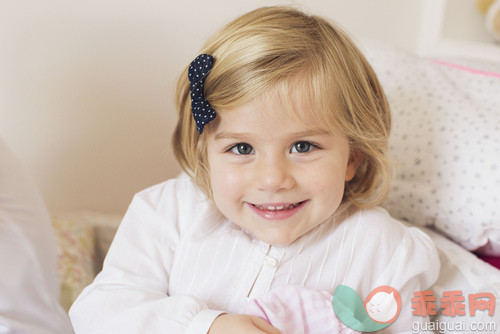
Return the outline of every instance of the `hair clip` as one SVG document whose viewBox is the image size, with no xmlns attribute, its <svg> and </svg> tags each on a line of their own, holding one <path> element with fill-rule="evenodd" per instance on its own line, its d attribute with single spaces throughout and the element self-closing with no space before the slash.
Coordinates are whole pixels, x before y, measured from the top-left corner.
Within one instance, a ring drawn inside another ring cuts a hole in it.
<svg viewBox="0 0 500 334">
<path fill-rule="evenodd" d="M 217 116 L 215 111 L 205 98 L 204 93 L 204 86 L 206 77 L 212 68 L 214 60 L 213 56 L 206 54 L 201 54 L 194 59 L 191 63 L 188 72 L 188 76 L 190 84 L 191 100 L 191 106 L 193 117 L 196 123 L 198 133 L 201 134 L 205 125 L 211 121 Z"/>
</svg>

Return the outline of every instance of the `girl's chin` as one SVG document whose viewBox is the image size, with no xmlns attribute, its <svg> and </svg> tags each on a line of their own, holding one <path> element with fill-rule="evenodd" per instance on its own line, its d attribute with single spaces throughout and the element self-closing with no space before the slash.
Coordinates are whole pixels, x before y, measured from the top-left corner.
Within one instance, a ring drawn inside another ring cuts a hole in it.
<svg viewBox="0 0 500 334">
<path fill-rule="evenodd" d="M 276 237 L 278 238 L 260 238 L 258 239 L 265 243 L 274 246 L 288 246 L 295 242 L 298 238 L 292 238 L 288 239 L 280 237 Z"/>
<path fill-rule="evenodd" d="M 270 245 L 281 246 L 288 246 L 293 243 L 303 235 L 307 233 L 307 232 L 297 234 L 296 232 L 292 231 L 288 231 L 280 229 L 274 229 L 271 231 L 267 231 L 264 229 L 260 229 L 256 233 L 252 233 L 256 238 L 265 243 Z"/>
</svg>

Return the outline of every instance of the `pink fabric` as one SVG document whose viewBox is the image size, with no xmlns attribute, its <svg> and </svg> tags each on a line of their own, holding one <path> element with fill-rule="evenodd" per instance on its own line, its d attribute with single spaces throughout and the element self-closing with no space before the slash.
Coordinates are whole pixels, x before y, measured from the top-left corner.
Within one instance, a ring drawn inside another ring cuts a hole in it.
<svg viewBox="0 0 500 334">
<path fill-rule="evenodd" d="M 478 257 L 484 261 L 497 268 L 500 269 L 500 257 L 489 256 L 485 255 L 477 254 Z"/>
<path fill-rule="evenodd" d="M 273 326 L 280 330 L 282 334 L 305 334 L 309 333 L 320 334 L 333 334 L 337 333 L 341 334 L 358 333 L 344 325 L 334 314 L 332 302 L 332 295 L 324 291 L 318 291 L 298 286 L 284 286 L 273 290 L 265 296 L 261 298 L 257 298 L 249 302 L 246 306 L 240 313 L 258 316 L 264 319 Z"/>
<path fill-rule="evenodd" d="M 442 65 L 450 67 L 469 72 L 480 75 L 491 76 L 500 78 L 500 73 L 478 70 L 468 67 L 444 61 L 438 60 L 433 60 L 433 62 Z"/>
</svg>

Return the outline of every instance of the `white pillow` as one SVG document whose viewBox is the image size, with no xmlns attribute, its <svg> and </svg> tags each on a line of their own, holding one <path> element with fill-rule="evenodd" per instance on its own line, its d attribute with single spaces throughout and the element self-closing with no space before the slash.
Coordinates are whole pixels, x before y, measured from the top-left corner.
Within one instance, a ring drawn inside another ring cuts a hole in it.
<svg viewBox="0 0 500 334">
<path fill-rule="evenodd" d="M 489 68 L 497 67 L 499 72 L 485 72 L 415 56 L 389 46 L 365 41 L 364 52 L 377 73 L 388 97 L 393 117 L 393 126 L 390 141 L 390 151 L 396 163 L 396 172 L 390 195 L 384 206 L 397 218 L 421 225 L 432 226 L 470 250 L 478 250 L 491 255 L 500 255 L 500 64 L 488 64 Z"/>
<path fill-rule="evenodd" d="M 440 262 L 440 272 L 437 280 L 432 287 L 436 301 L 440 301 L 446 291 L 462 291 L 462 295 L 468 300 L 468 296 L 472 294 L 485 293 L 490 293 L 494 295 L 496 300 L 495 308 L 497 311 L 500 304 L 500 271 L 477 258 L 477 257 L 458 245 L 432 230 L 425 228 L 421 228 L 434 242 L 438 251 Z M 479 311 L 472 315 L 469 309 L 466 310 L 466 314 L 459 317 L 454 317 L 443 314 L 439 303 L 437 309 L 437 315 L 435 320 L 447 325 L 446 329 L 457 328 L 457 323 L 464 325 L 463 328 L 472 328 L 473 324 L 494 324 L 496 329 L 500 328 L 500 320 L 496 313 L 492 316 L 489 315 L 489 308 L 483 311 Z M 490 333 L 490 331 L 485 331 L 482 333 Z"/>
<path fill-rule="evenodd" d="M 50 223 L 50 217 L 42 198 L 31 177 L 0 137 L 0 277 L 0 333 L 61 334 L 73 333 L 69 319 L 62 307 L 58 304 L 59 290 L 56 268 L 56 247 Z"/>
</svg>

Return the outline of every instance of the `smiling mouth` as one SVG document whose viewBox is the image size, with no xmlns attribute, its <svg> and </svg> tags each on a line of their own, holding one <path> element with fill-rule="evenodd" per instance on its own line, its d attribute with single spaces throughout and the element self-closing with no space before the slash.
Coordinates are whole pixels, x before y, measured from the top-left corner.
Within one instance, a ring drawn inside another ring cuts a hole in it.
<svg viewBox="0 0 500 334">
<path fill-rule="evenodd" d="M 263 218 L 268 220 L 276 221 L 285 220 L 292 217 L 300 211 L 301 211 L 307 201 L 307 200 L 295 203 L 285 203 L 259 204 L 255 204 L 247 203 L 254 213 Z"/>
<path fill-rule="evenodd" d="M 260 210 L 273 211 L 285 211 L 289 210 L 294 209 L 301 205 L 304 202 L 297 202 L 299 203 L 287 204 L 267 205 L 262 205 L 252 204 L 252 206 Z"/>
</svg>

